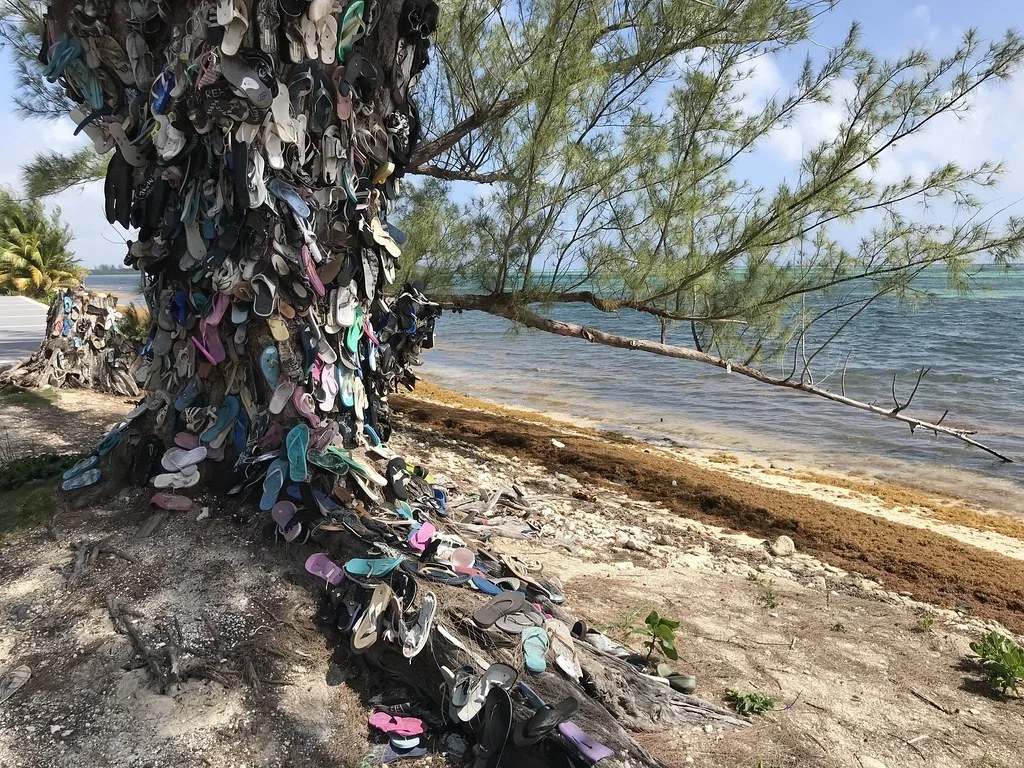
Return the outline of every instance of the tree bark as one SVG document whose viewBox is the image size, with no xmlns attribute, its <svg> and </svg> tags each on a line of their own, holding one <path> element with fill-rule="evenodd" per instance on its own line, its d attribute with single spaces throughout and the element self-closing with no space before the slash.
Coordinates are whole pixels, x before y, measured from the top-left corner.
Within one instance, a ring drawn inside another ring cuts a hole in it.
<svg viewBox="0 0 1024 768">
<path fill-rule="evenodd" d="M 28 388 L 86 388 L 127 397 L 137 397 L 140 393 L 133 374 L 137 353 L 134 343 L 120 332 L 116 297 L 80 290 L 69 289 L 58 294 L 48 311 L 46 328 L 39 349 L 7 371 L 0 374 L 0 386 L 7 384 Z M 70 303 L 71 313 L 65 312 L 66 301 Z"/>
</svg>

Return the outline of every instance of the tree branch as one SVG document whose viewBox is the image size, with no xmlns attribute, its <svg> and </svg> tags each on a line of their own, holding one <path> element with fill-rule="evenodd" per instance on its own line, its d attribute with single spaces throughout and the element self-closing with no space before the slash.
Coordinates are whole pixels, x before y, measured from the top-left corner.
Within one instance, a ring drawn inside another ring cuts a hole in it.
<svg viewBox="0 0 1024 768">
<path fill-rule="evenodd" d="M 513 306 L 495 297 L 481 296 L 458 296 L 451 299 L 450 304 L 461 309 L 483 311 L 535 329 L 562 336 L 571 337 L 622 349 L 642 351 L 662 356 L 707 364 L 735 373 L 765 384 L 800 391 L 879 416 L 896 420 L 909 425 L 912 430 L 921 427 L 937 435 L 941 433 L 984 451 L 1008 463 L 1013 463 L 1013 459 L 973 439 L 974 431 L 944 426 L 906 415 L 899 410 L 887 409 L 832 392 L 810 383 L 789 378 L 773 377 L 756 368 L 693 349 L 612 334 L 579 324 L 557 321 L 543 317 L 523 306 Z"/>
</svg>

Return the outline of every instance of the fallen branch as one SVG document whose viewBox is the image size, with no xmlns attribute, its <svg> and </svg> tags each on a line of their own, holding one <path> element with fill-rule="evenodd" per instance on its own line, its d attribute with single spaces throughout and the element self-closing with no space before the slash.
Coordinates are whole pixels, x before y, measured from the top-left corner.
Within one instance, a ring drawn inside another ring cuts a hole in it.
<svg viewBox="0 0 1024 768">
<path fill-rule="evenodd" d="M 697 350 L 608 333 L 595 328 L 546 318 L 521 305 L 511 305 L 487 296 L 463 296 L 451 297 L 447 304 L 458 309 L 482 311 L 539 330 L 562 336 L 572 337 L 621 349 L 641 351 L 662 356 L 708 364 L 772 386 L 785 388 L 817 396 L 843 405 L 908 424 L 912 431 L 918 428 L 945 435 L 982 450 L 1010 464 L 1013 459 L 971 437 L 976 431 L 945 426 L 907 415 L 902 412 L 916 393 L 917 387 L 902 407 L 897 399 L 895 408 L 888 409 L 832 392 L 809 382 L 790 378 L 773 377 L 756 368 Z M 926 373 L 925 368 L 918 380 Z"/>
<path fill-rule="evenodd" d="M 77 541 L 71 544 L 71 548 L 75 553 L 75 557 L 70 566 L 70 572 L 67 577 L 67 586 L 74 587 L 92 570 L 100 554 L 106 554 L 120 558 L 130 563 L 136 562 L 136 558 L 124 552 L 109 545 L 112 536 L 93 542 Z"/>
</svg>

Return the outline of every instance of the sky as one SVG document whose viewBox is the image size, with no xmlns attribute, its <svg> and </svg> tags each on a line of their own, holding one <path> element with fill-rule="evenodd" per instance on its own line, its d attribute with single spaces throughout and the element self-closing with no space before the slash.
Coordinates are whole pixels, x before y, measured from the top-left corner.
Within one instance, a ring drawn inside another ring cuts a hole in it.
<svg viewBox="0 0 1024 768">
<path fill-rule="evenodd" d="M 912 143 L 896 150 L 877 171 L 892 180 L 949 160 L 972 166 L 987 158 L 1006 163 L 1007 171 L 1003 185 L 986 200 L 991 210 L 1009 207 L 1024 210 L 1024 72 L 1011 81 L 985 88 L 974 101 L 972 113 L 962 119 L 950 118 L 932 127 Z M 1000 36 L 1008 28 L 1024 29 L 1024 4 L 1017 0 L 935 0 L 925 3 L 896 0 L 846 0 L 820 21 L 813 35 L 816 46 L 829 46 L 842 40 L 852 20 L 861 23 L 864 42 L 881 56 L 897 56 L 912 46 L 924 45 L 939 54 L 952 50 L 965 29 L 975 26 L 986 40 Z M 0 183 L 20 190 L 20 167 L 37 153 L 48 149 L 71 150 L 83 144 L 74 135 L 70 119 L 52 122 L 21 118 L 14 113 L 12 99 L 13 79 L 10 59 L 0 56 L 0 101 L 8 108 L 0 114 L 0 134 L 3 150 L 0 159 Z M 102 185 L 95 183 L 57 195 L 48 204 L 57 204 L 76 235 L 71 247 L 85 266 L 121 262 L 125 253 L 124 233 L 104 219 Z M 837 124 L 839 112 L 834 105 L 812 105 L 801 113 L 793 126 L 771 136 L 747 162 L 752 177 L 770 179 L 793 167 L 804 149 L 827 135 Z M 748 98 L 755 101 L 786 92 L 807 49 L 803 49 L 779 59 L 763 58 L 756 60 L 754 73 L 748 84 Z"/>
</svg>

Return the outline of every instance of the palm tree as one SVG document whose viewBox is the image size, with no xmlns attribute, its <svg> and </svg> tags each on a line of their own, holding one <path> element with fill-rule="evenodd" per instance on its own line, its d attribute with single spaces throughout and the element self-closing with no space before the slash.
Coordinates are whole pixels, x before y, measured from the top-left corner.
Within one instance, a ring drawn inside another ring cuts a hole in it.
<svg viewBox="0 0 1024 768">
<path fill-rule="evenodd" d="M 72 236 L 70 229 L 60 219 L 60 211 L 56 210 L 48 215 L 38 200 L 24 201 L 16 199 L 8 190 L 0 188 L 0 292 L 16 292 L 39 297 L 54 289 L 77 286 L 80 282 L 80 272 L 77 261 L 68 247 Z"/>
</svg>

